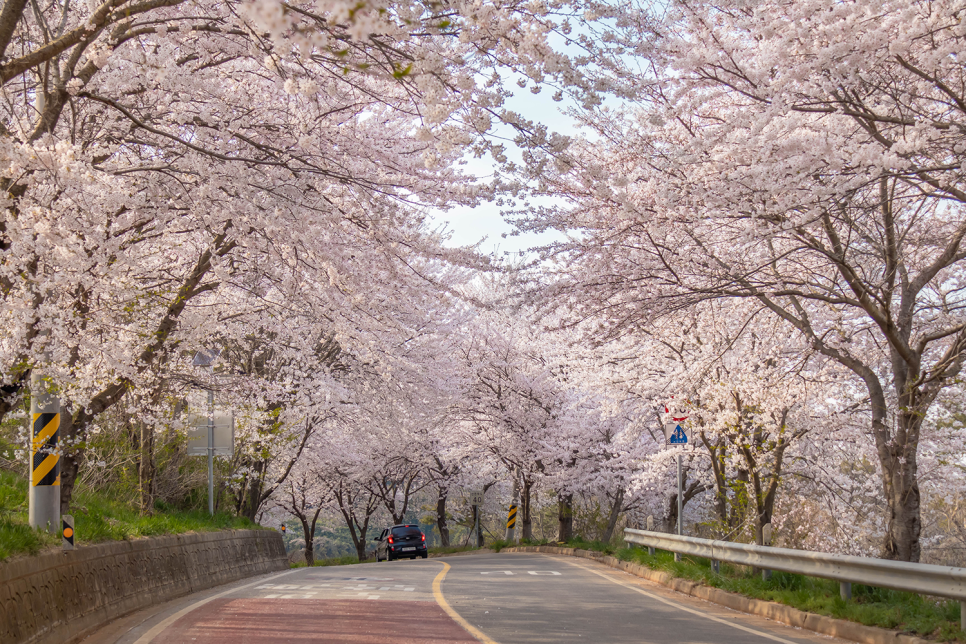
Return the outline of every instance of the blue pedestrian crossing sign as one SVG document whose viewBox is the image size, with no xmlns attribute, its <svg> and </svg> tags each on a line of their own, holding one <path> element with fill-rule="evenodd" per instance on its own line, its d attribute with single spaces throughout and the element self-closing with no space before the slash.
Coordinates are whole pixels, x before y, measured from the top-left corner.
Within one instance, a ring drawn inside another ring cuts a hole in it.
<svg viewBox="0 0 966 644">
<path fill-rule="evenodd" d="M 668 423 L 665 427 L 665 432 L 667 444 L 672 445 L 684 445 L 688 443 L 688 439 L 685 428 L 681 424 L 675 423 Z"/>
</svg>

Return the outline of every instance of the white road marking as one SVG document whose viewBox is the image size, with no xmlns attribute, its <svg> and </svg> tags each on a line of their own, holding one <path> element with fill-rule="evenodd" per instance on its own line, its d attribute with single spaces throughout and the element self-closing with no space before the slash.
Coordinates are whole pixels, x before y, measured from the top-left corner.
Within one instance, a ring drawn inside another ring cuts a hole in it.
<svg viewBox="0 0 966 644">
<path fill-rule="evenodd" d="M 800 644 L 765 632 L 757 630 L 723 619 L 712 616 L 697 610 L 686 607 L 678 603 L 648 592 L 632 584 L 621 581 L 601 572 L 574 562 L 567 561 L 566 563 L 594 574 L 614 583 L 639 593 L 660 602 L 678 609 L 718 623 L 725 624 L 734 628 L 783 644 Z"/>
<path fill-rule="evenodd" d="M 515 573 L 511 571 L 485 571 L 487 572 L 483 572 L 479 573 L 482 575 L 499 574 L 504 574 L 510 576 L 514 575 Z"/>
<path fill-rule="evenodd" d="M 539 576 L 544 575 L 553 575 L 558 576 L 562 574 L 560 572 L 552 571 L 528 571 L 530 575 L 535 575 Z"/>
<path fill-rule="evenodd" d="M 148 644 L 158 635 L 163 632 L 166 628 L 185 615 L 199 607 L 214 600 L 238 591 L 258 585 L 263 583 L 263 580 L 227 590 L 198 601 L 191 604 L 158 623 L 138 639 L 134 644 Z M 297 570 L 290 570 L 268 578 L 269 579 L 276 579 L 297 572 Z"/>
</svg>

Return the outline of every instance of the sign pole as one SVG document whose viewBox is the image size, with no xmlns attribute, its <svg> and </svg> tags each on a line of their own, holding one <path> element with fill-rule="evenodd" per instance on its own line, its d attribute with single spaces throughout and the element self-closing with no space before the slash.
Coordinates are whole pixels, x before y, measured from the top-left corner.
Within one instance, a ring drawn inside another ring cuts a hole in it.
<svg viewBox="0 0 966 644">
<path fill-rule="evenodd" d="M 683 535 L 683 513 L 682 468 L 682 462 L 681 455 L 680 452 L 677 456 L 677 535 Z M 676 552 L 674 556 L 675 561 L 681 561 L 681 556 Z"/>
</svg>

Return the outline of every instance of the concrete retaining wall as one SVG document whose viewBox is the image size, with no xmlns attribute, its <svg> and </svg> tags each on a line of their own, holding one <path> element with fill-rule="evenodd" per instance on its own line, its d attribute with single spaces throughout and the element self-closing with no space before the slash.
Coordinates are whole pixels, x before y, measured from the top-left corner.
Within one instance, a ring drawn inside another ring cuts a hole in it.
<svg viewBox="0 0 966 644">
<path fill-rule="evenodd" d="M 273 531 L 243 530 L 170 536 L 99 544 L 74 550 L 21 558 L 0 564 L 0 641 L 4 644 L 62 644 L 79 638 L 93 629 L 127 613 L 187 594 L 254 575 L 287 569 L 288 563 L 281 535 Z"/>
</svg>

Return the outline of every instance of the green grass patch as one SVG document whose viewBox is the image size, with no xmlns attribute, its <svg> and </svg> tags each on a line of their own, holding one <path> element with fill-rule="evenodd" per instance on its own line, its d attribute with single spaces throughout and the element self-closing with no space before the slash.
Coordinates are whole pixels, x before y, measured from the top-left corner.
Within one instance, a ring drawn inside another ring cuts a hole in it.
<svg viewBox="0 0 966 644">
<path fill-rule="evenodd" d="M 121 495 L 78 488 L 75 492 L 72 505 L 76 533 L 75 542 L 80 545 L 150 536 L 236 529 L 256 529 L 260 527 L 247 519 L 222 512 L 210 517 L 206 511 L 169 508 L 161 504 L 150 515 L 142 515 L 132 502 Z M 7 470 L 0 470 L 0 560 L 19 554 L 36 554 L 46 547 L 60 546 L 61 537 L 30 528 L 28 521 L 27 478 Z"/>
<path fill-rule="evenodd" d="M 653 557 L 643 548 L 612 548 L 610 553 L 625 561 L 630 561 L 683 578 L 749 597 L 782 603 L 804 611 L 913 634 L 944 642 L 965 641 L 966 635 L 960 628 L 960 607 L 957 601 L 926 597 L 917 594 L 853 584 L 853 599 L 847 603 L 840 598 L 838 582 L 775 571 L 767 581 L 747 567 L 721 564 L 719 574 L 713 571 L 710 560 L 682 555 L 681 562 L 675 562 L 672 553 L 657 550 Z M 586 548 L 606 552 L 605 548 Z"/>
</svg>

